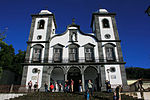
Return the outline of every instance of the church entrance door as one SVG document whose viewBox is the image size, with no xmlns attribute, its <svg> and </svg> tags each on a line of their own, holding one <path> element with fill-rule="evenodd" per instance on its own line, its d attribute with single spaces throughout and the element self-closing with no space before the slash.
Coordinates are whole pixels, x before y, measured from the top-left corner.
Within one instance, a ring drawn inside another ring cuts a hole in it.
<svg viewBox="0 0 150 100">
<path fill-rule="evenodd" d="M 69 85 L 71 82 L 71 78 L 74 82 L 74 86 L 73 89 L 74 87 L 74 92 L 78 92 L 79 90 L 79 80 L 82 80 L 82 76 L 79 68 L 75 67 L 73 67 L 69 69 L 67 78 L 69 81 Z"/>
</svg>

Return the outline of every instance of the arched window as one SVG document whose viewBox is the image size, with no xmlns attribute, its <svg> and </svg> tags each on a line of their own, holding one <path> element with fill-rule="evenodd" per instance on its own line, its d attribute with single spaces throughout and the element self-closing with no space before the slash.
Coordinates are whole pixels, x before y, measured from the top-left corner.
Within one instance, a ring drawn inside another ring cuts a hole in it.
<svg viewBox="0 0 150 100">
<path fill-rule="evenodd" d="M 85 50 L 85 58 L 86 62 L 90 62 L 94 61 L 94 46 L 96 46 L 90 43 L 87 44 L 83 46 Z"/>
<path fill-rule="evenodd" d="M 44 20 L 40 20 L 39 22 L 38 20 L 38 27 L 36 28 L 40 29 L 44 29 L 45 20 L 44 22 Z"/>
<path fill-rule="evenodd" d="M 78 52 L 79 45 L 77 44 L 70 44 L 69 47 L 69 58 L 70 62 L 77 62 L 78 60 L 78 55 L 79 57 Z"/>
<path fill-rule="evenodd" d="M 62 57 L 63 49 L 64 46 L 58 43 L 59 44 L 57 44 L 51 47 L 53 47 L 53 61 L 56 62 L 61 62 L 62 61 Z"/>
<path fill-rule="evenodd" d="M 115 45 L 109 43 L 105 45 L 106 57 L 107 61 L 115 61 L 116 60 L 115 53 Z"/>
<path fill-rule="evenodd" d="M 103 28 L 109 28 L 110 27 L 109 22 L 107 19 L 104 19 L 102 20 Z"/>
<path fill-rule="evenodd" d="M 43 46 L 38 44 L 33 46 L 33 50 L 32 61 L 35 62 L 40 62 L 41 60 L 42 52 Z"/>
</svg>

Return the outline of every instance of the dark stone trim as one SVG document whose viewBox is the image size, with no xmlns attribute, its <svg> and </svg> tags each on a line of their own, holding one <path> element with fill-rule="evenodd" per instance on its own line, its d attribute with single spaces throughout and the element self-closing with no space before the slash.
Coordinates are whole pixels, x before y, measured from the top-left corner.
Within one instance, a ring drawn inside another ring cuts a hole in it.
<svg viewBox="0 0 150 100">
<path fill-rule="evenodd" d="M 49 75 L 48 72 L 49 66 L 43 66 L 43 68 L 42 79 L 41 84 L 40 91 L 45 91 L 45 86 L 44 88 L 45 83 L 49 84 L 48 79 L 49 81 L 48 77 L 49 79 Z"/>
<path fill-rule="evenodd" d="M 121 42 L 121 40 L 100 40 L 97 42 Z"/>
<path fill-rule="evenodd" d="M 92 13 L 92 15 L 101 15 L 108 16 L 112 15 L 115 16 L 117 14 L 115 13 Z"/>
<path fill-rule="evenodd" d="M 27 41 L 27 44 L 34 43 L 49 43 L 49 41 Z"/>
<path fill-rule="evenodd" d="M 26 85 L 26 81 L 28 69 L 28 66 L 24 66 L 23 69 L 22 79 L 21 83 L 22 87 L 24 85 Z"/>
<path fill-rule="evenodd" d="M 105 69 L 104 65 L 101 65 L 100 69 L 100 73 L 101 79 L 100 77 L 101 81 L 100 84 L 101 82 L 101 91 L 106 91 L 106 84 L 105 86 L 106 76 Z"/>
<path fill-rule="evenodd" d="M 95 25 L 94 23 L 95 27 L 96 30 L 95 31 L 96 36 L 98 40 L 99 41 L 101 41 L 101 33 L 100 28 L 99 17 L 98 16 L 94 16 L 95 20 L 94 21 Z M 97 42 L 98 43 L 98 47 L 99 59 L 103 59 L 105 57 L 103 55 L 102 42 Z M 102 62 L 104 61 L 102 60 L 101 60 Z"/>
<path fill-rule="evenodd" d="M 126 73 L 124 64 L 122 64 L 121 66 L 120 64 L 120 69 L 122 81 L 123 87 L 123 91 L 129 91 L 129 87 L 127 83 Z"/>
<path fill-rule="evenodd" d="M 33 39 L 33 35 L 35 24 L 35 22 L 36 18 L 32 18 L 32 21 L 30 31 L 29 37 L 28 41 L 31 41 Z"/>
<path fill-rule="evenodd" d="M 56 44 L 52 46 L 50 46 L 56 48 L 57 47 L 61 47 L 61 48 L 65 47 L 65 46 L 59 43 Z"/>
<path fill-rule="evenodd" d="M 116 44 L 118 55 L 118 57 L 119 61 L 123 62 L 123 57 L 122 53 L 121 46 L 119 42 L 116 43 Z"/>
<path fill-rule="evenodd" d="M 26 53 L 25 59 L 28 61 L 29 61 L 31 48 L 31 44 L 28 44 L 27 48 Z"/>
<path fill-rule="evenodd" d="M 98 62 L 100 63 L 91 62 L 87 63 L 89 62 L 83 63 L 71 62 L 73 63 L 21 63 L 24 65 L 97 65 L 108 64 L 106 65 L 113 64 L 126 64 L 126 62 Z"/>
<path fill-rule="evenodd" d="M 44 62 L 48 62 L 49 50 L 49 44 L 50 46 L 49 42 L 51 35 L 52 31 L 51 33 L 52 26 L 52 22 L 53 18 L 51 17 L 52 16 L 48 17 L 48 22 L 46 35 L 46 39 L 47 43 L 45 45 L 44 58 Z"/>
<path fill-rule="evenodd" d="M 111 17 L 112 21 L 113 29 L 116 41 L 117 40 L 119 40 L 119 36 L 116 23 L 115 16 L 113 16 Z"/>
</svg>

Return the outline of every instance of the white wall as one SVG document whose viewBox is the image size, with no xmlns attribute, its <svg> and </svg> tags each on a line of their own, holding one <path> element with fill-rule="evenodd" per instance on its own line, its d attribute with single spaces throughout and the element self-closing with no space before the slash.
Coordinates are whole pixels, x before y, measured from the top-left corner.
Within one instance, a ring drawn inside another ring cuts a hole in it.
<svg viewBox="0 0 150 100">
<path fill-rule="evenodd" d="M 58 36 L 54 38 L 50 41 L 50 49 L 49 56 L 49 60 L 53 58 L 53 57 L 52 53 L 53 55 L 53 50 L 52 46 L 57 44 L 59 43 L 65 46 L 63 49 L 63 59 L 68 59 L 69 55 L 68 54 L 68 45 L 72 43 L 68 42 L 69 40 L 69 30 L 66 32 L 66 34 L 59 36 Z M 78 42 L 75 42 L 75 43 L 80 45 L 79 50 L 79 58 L 85 58 L 84 50 L 84 46 L 83 48 L 82 46 L 88 43 L 94 44 L 95 45 L 94 50 L 94 54 L 96 58 L 100 57 L 98 55 L 98 49 L 97 42 L 93 38 L 89 36 L 83 35 L 78 31 L 77 32 L 77 38 Z M 76 27 L 69 27 L 69 29 L 77 29 Z"/>
<path fill-rule="evenodd" d="M 28 83 L 31 79 L 32 83 L 32 87 L 33 89 L 33 85 L 36 84 L 34 83 L 38 81 L 39 88 L 38 86 L 39 89 L 41 87 L 42 75 L 43 70 L 43 66 L 35 66 L 37 65 L 31 66 L 32 65 L 28 66 L 28 69 L 26 81 L 26 86 L 28 86 Z M 38 73 L 32 73 L 32 71 L 34 68 L 38 68 L 40 70 L 39 77 L 38 79 Z"/>
<path fill-rule="evenodd" d="M 34 30 L 33 35 L 33 40 L 31 41 L 45 41 L 46 39 L 46 35 L 48 22 L 48 18 L 36 18 Z M 41 21 L 39 20 L 44 20 L 45 22 L 44 29 L 37 29 L 38 25 L 38 21 Z M 42 37 L 42 39 L 38 40 L 37 37 L 39 35 L 43 36 Z"/>
<path fill-rule="evenodd" d="M 100 30 L 101 34 L 101 39 L 104 40 L 115 40 L 114 32 L 113 29 L 111 17 L 106 17 L 107 16 L 103 17 L 99 17 Z M 109 22 L 110 28 L 103 28 L 102 21 L 105 17 L 106 18 Z M 105 34 L 110 34 L 111 36 L 111 38 L 110 39 L 106 39 L 105 36 Z"/>
<path fill-rule="evenodd" d="M 103 65 L 105 66 L 106 80 L 109 80 L 110 78 L 110 82 L 113 89 L 114 88 L 118 85 L 122 85 L 122 79 L 120 69 L 120 65 L 114 65 L 116 64 L 112 65 L 114 64 L 110 65 Z M 110 69 L 110 67 L 115 67 L 116 71 L 114 72 L 110 72 L 110 70 L 108 75 L 107 69 Z M 115 77 L 117 78 L 112 78 Z"/>
</svg>

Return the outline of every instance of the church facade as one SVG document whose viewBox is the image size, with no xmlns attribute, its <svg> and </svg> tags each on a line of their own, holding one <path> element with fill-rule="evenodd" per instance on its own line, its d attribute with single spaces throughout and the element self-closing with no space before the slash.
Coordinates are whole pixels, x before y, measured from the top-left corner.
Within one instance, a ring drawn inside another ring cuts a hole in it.
<svg viewBox="0 0 150 100">
<path fill-rule="evenodd" d="M 55 81 L 62 84 L 67 80 L 73 79 L 75 84 L 75 91 L 78 91 L 78 84 L 80 79 L 82 82 L 83 90 L 85 91 L 87 87 L 88 80 L 92 80 L 95 91 L 105 91 L 106 88 L 105 83 L 106 79 L 110 81 L 112 88 L 114 88 L 118 85 L 121 85 L 126 88 L 127 84 L 126 75 L 124 66 L 125 64 L 122 54 L 120 42 L 115 19 L 115 13 L 109 13 L 106 9 L 101 9 L 97 12 L 92 14 L 92 19 L 91 23 L 92 33 L 85 33 L 80 30 L 80 26 L 72 22 L 72 24 L 68 25 L 66 30 L 64 33 L 60 34 L 55 33 L 57 27 L 54 14 L 53 14 L 47 10 L 43 10 L 38 14 L 32 15 L 32 20 L 29 38 L 27 42 L 27 48 L 24 66 L 21 84 L 27 86 L 29 81 L 31 80 L 33 84 L 38 83 L 38 88 L 42 91 L 44 91 L 44 84 L 47 83 L 49 85 Z"/>
</svg>

